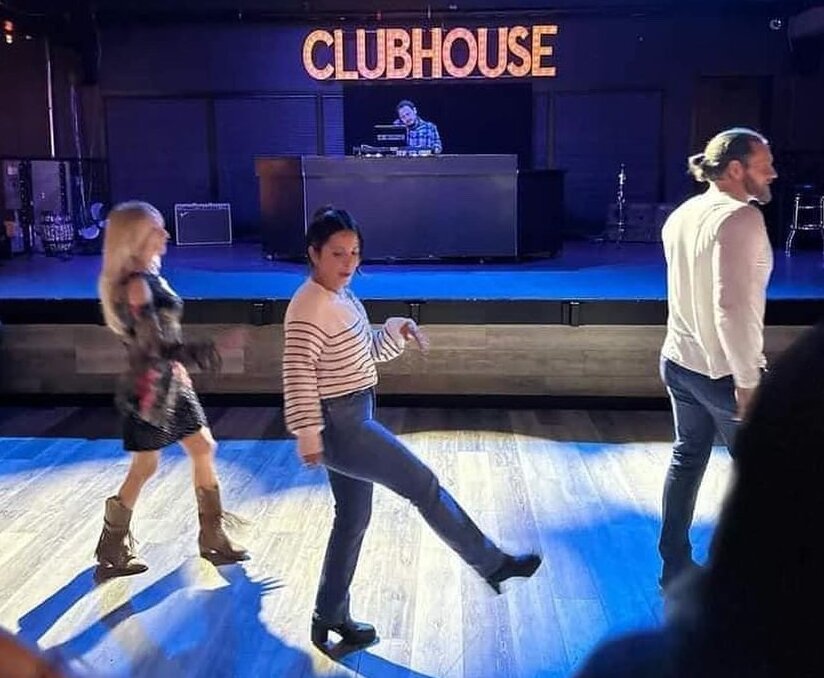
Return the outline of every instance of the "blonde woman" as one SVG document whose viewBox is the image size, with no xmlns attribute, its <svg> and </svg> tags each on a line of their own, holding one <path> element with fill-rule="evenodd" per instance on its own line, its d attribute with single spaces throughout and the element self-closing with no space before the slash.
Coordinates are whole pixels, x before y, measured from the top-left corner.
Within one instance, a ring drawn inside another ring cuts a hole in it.
<svg viewBox="0 0 824 678">
<path fill-rule="evenodd" d="M 182 301 L 159 273 L 168 238 L 162 215 L 150 204 L 135 201 L 119 204 L 109 214 L 105 231 L 102 267 L 98 287 L 106 324 L 125 343 L 129 368 L 120 380 L 116 400 L 123 417 L 123 447 L 131 453 L 131 466 L 117 494 L 106 500 L 104 525 L 96 551 L 98 580 L 146 571 L 148 565 L 135 554 L 130 528 L 132 511 L 143 486 L 156 470 L 161 449 L 179 441 L 193 463 L 193 479 L 200 523 L 199 546 L 201 555 L 218 564 L 248 559 L 246 550 L 234 544 L 226 535 L 214 459 L 216 444 L 209 429 L 203 409 L 192 386 L 186 365 L 195 365 L 206 370 L 220 370 L 220 355 L 214 342 L 184 342 L 181 333 Z M 228 333 L 220 343 L 224 346 L 236 345 L 242 337 L 237 333 Z"/>
</svg>

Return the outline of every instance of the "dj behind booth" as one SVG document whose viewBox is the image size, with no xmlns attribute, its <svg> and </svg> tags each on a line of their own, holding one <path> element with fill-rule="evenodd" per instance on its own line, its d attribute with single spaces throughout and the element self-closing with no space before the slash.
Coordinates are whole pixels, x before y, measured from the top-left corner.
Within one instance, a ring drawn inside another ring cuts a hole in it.
<svg viewBox="0 0 824 678">
<path fill-rule="evenodd" d="M 518 172 L 516 155 L 450 155 L 441 153 L 443 147 L 436 126 L 417 117 L 411 102 L 400 102 L 396 123 L 375 125 L 372 142 L 353 147 L 353 156 L 258 157 L 255 162 L 260 194 L 263 252 L 269 258 L 293 258 L 305 256 L 304 233 L 314 211 L 323 204 L 348 209 L 358 222 L 364 236 L 365 260 L 512 259 L 529 255 L 553 256 L 560 247 L 560 223 L 563 212 L 563 173 L 550 170 Z"/>
</svg>

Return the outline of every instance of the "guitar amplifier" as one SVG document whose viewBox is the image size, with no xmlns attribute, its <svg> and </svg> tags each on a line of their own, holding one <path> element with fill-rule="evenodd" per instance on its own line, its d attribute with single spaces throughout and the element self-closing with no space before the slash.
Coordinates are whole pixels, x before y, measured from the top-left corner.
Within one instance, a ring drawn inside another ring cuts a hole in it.
<svg viewBox="0 0 824 678">
<path fill-rule="evenodd" d="M 199 245 L 232 244 L 231 206 L 227 203 L 188 203 L 174 205 L 176 245 Z"/>
</svg>

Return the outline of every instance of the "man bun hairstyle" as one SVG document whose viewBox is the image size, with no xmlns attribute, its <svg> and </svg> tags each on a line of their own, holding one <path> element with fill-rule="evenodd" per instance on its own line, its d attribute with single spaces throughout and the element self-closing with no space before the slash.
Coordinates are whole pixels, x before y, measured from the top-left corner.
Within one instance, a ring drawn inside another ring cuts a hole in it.
<svg viewBox="0 0 824 678">
<path fill-rule="evenodd" d="M 737 127 L 726 130 L 715 135 L 707 144 L 703 152 L 690 156 L 688 160 L 688 171 L 699 182 L 715 181 L 722 176 L 731 162 L 737 160 L 746 166 L 748 157 L 752 154 L 755 144 L 768 144 L 768 140 L 761 134 L 749 128 Z"/>
</svg>

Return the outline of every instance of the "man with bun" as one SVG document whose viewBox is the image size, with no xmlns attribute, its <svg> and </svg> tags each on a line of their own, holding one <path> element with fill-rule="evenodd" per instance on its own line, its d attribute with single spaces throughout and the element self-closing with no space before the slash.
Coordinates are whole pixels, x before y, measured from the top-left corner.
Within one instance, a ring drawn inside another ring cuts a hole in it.
<svg viewBox="0 0 824 678">
<path fill-rule="evenodd" d="M 660 374 L 667 389 L 674 415 L 675 443 L 663 491 L 662 524 L 659 546 L 663 567 L 659 583 L 663 591 L 680 575 L 696 569 L 689 534 L 698 492 L 717 432 L 731 454 L 737 426 L 745 414 L 765 365 L 763 335 L 766 289 L 774 261 L 762 213 L 752 202 L 766 204 L 771 200 L 770 183 L 777 177 L 767 139 L 751 129 L 735 128 L 719 133 L 708 142 L 703 153 L 689 157 L 689 171 L 697 181 L 710 184 L 706 191 L 683 202 L 668 218 L 661 232 L 667 264 L 668 310 L 667 334 L 661 352 Z"/>
</svg>

